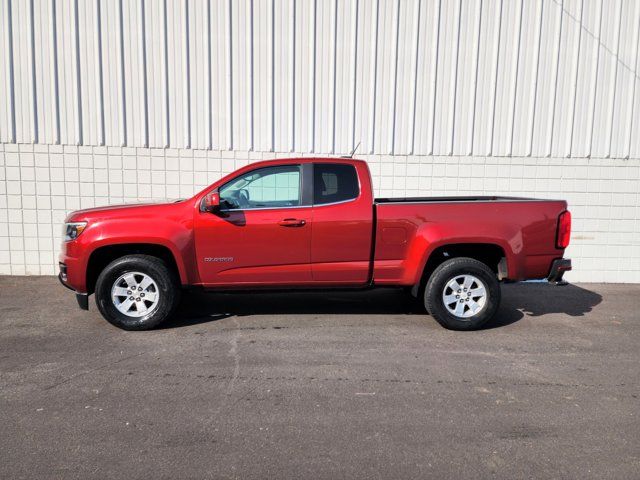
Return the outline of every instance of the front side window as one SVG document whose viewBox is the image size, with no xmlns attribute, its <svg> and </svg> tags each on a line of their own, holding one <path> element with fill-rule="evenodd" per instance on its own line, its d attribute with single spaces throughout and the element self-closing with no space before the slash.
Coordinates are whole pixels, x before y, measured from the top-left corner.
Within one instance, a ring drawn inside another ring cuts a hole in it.
<svg viewBox="0 0 640 480">
<path fill-rule="evenodd" d="M 296 206 L 300 206 L 301 182 L 300 166 L 296 165 L 286 166 L 269 167 L 255 170 L 240 176 L 219 188 L 220 202 L 223 209 L 228 210 L 263 208 L 278 208 Z"/>
<path fill-rule="evenodd" d="M 345 164 L 314 164 L 314 204 L 318 205 L 345 201 L 357 198 L 359 194 L 359 184 L 357 174 L 354 166 Z"/>
</svg>

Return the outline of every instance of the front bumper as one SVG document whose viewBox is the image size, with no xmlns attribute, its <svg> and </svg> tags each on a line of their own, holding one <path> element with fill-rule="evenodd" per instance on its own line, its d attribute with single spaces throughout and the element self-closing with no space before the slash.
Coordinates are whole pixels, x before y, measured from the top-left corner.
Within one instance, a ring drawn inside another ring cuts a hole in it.
<svg viewBox="0 0 640 480">
<path fill-rule="evenodd" d="M 58 274 L 58 278 L 60 282 L 64 287 L 69 289 L 75 292 L 76 299 L 79 307 L 84 310 L 89 310 L 88 301 L 88 293 L 81 293 L 77 292 L 74 288 L 67 284 L 67 266 L 63 263 L 59 263 L 60 273 Z"/>
<path fill-rule="evenodd" d="M 553 261 L 551 267 L 547 280 L 550 282 L 558 283 L 562 282 L 563 275 L 567 271 L 572 271 L 572 266 L 571 259 L 558 258 Z"/>
</svg>

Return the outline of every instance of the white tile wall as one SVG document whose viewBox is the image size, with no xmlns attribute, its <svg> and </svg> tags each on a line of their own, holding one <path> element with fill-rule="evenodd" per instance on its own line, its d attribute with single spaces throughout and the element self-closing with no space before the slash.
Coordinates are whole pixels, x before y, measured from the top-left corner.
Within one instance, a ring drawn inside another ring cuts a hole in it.
<svg viewBox="0 0 640 480">
<path fill-rule="evenodd" d="M 493 2 L 489 1 L 301 1 L 165 2 L 95 2 L 0 2 L 0 263 L 0 274 L 54 274 L 62 219 L 70 210 L 96 205 L 187 196 L 242 163 L 274 156 L 260 151 L 347 153 L 361 141 L 359 152 L 367 152 L 378 195 L 420 195 L 492 193 L 567 198 L 574 214 L 574 239 L 569 253 L 577 262 L 571 281 L 640 282 L 640 252 L 638 214 L 640 182 L 640 92 L 639 1 L 614 0 Z"/>
<path fill-rule="evenodd" d="M 62 221 L 71 210 L 96 206 L 159 199 L 188 197 L 223 175 L 249 162 L 270 158 L 296 156 L 291 153 L 270 153 L 231 151 L 11 144 L 0 144 L 0 274 L 27 275 L 50 275 L 55 274 Z M 575 270 L 566 277 L 571 281 L 596 282 L 640 282 L 640 159 L 614 159 L 448 156 L 358 155 L 369 162 L 377 196 L 500 194 L 567 199 L 573 215 L 573 239 L 567 255 L 574 259 Z"/>
</svg>

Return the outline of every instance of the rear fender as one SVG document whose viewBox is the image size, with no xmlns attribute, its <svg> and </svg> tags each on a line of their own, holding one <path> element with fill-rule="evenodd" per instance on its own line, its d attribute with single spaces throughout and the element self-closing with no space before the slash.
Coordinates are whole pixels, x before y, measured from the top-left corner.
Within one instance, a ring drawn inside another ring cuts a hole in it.
<svg viewBox="0 0 640 480">
<path fill-rule="evenodd" d="M 437 248 L 449 245 L 478 244 L 490 244 L 500 247 L 505 254 L 509 279 L 518 277 L 518 254 L 514 250 L 514 244 L 521 247 L 522 241 L 520 232 L 511 232 L 503 238 L 499 236 L 491 235 L 471 234 L 459 235 L 460 225 L 453 225 L 448 228 L 446 225 L 423 224 L 418 230 L 409 250 L 407 260 L 408 267 L 406 272 L 407 278 L 413 284 L 418 284 L 421 280 L 425 268 L 430 257 Z M 513 238 L 513 243 L 507 242 L 504 238 Z"/>
</svg>

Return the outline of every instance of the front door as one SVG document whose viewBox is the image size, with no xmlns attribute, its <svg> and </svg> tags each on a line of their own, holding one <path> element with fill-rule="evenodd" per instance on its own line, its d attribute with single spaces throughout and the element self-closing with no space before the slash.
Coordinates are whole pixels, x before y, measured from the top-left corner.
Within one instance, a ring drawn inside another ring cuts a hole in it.
<svg viewBox="0 0 640 480">
<path fill-rule="evenodd" d="M 242 174 L 219 188 L 221 208 L 218 213 L 198 212 L 195 222 L 196 254 L 202 284 L 208 286 L 238 286 L 304 284 L 312 282 L 310 265 L 312 206 L 303 204 L 302 185 L 302 169 L 298 164 L 261 168 Z"/>
</svg>

